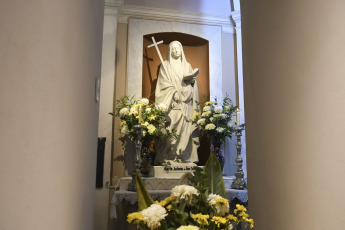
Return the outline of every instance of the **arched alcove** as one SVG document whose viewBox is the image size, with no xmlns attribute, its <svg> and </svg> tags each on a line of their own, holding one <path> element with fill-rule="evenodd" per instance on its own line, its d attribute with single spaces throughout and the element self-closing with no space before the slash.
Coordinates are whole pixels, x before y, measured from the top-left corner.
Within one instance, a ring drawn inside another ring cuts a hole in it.
<svg viewBox="0 0 345 230">
<path fill-rule="evenodd" d="M 143 97 L 150 97 L 150 100 L 155 101 L 155 90 L 158 73 L 161 62 L 155 47 L 147 48 L 147 46 L 152 44 L 152 37 L 154 37 L 156 41 L 163 41 L 163 43 L 158 46 L 164 61 L 166 58 L 169 44 L 176 40 L 182 43 L 186 58 L 193 68 L 199 68 L 199 73 L 197 77 L 197 80 L 199 88 L 199 96 L 205 95 L 209 95 L 209 44 L 208 40 L 195 36 L 189 34 L 173 32 L 165 32 L 161 33 L 157 33 L 145 35 L 143 37 L 143 49 L 142 94 Z"/>
</svg>

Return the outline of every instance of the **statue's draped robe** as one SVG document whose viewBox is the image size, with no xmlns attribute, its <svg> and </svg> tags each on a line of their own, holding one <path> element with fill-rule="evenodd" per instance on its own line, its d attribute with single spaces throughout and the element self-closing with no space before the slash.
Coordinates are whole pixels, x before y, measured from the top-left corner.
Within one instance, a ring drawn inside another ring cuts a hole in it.
<svg viewBox="0 0 345 230">
<path fill-rule="evenodd" d="M 191 74 L 193 70 L 190 64 L 186 60 L 181 46 L 181 60 L 177 61 L 173 60 L 169 51 L 167 60 L 164 62 L 168 73 L 167 75 L 162 65 L 160 69 L 156 88 L 155 99 L 156 103 L 163 103 L 168 106 L 167 117 L 167 125 L 170 130 L 175 129 L 180 136 L 177 140 L 173 139 L 162 139 L 156 142 L 156 150 L 155 165 L 161 165 L 168 161 L 181 161 L 185 163 L 192 163 L 198 161 L 197 149 L 199 146 L 199 135 L 200 133 L 196 126 L 192 123 L 192 118 L 198 106 L 195 100 L 199 101 L 198 94 L 198 86 L 196 80 L 192 83 L 183 80 L 183 76 L 186 74 Z M 174 95 L 176 92 L 179 96 L 179 102 L 174 101 Z"/>
</svg>

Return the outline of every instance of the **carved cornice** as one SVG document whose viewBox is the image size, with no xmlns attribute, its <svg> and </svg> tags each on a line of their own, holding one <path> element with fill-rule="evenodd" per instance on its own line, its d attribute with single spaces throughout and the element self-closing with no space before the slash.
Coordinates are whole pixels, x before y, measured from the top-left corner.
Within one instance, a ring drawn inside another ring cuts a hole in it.
<svg viewBox="0 0 345 230">
<path fill-rule="evenodd" d="M 106 0 L 104 4 L 105 12 L 103 13 L 107 16 L 117 16 L 121 7 L 123 4 L 123 0 Z"/>
<path fill-rule="evenodd" d="M 232 18 L 235 23 L 236 27 L 237 28 L 241 28 L 241 13 L 238 9 L 238 11 L 233 11 L 231 15 Z"/>
<path fill-rule="evenodd" d="M 234 33 L 234 25 L 229 16 L 212 15 L 210 14 L 192 12 L 180 11 L 167 9 L 147 7 L 130 5 L 123 5 L 120 10 L 119 15 L 119 23 L 128 23 L 128 18 L 138 18 L 155 20 L 170 21 L 189 23 L 197 24 L 222 26 L 224 33 Z"/>
</svg>

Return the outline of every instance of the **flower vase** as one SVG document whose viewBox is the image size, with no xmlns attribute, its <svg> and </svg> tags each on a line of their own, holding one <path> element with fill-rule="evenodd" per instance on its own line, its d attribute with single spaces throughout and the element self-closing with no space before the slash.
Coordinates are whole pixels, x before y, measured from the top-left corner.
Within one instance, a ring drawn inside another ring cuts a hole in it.
<svg viewBox="0 0 345 230">
<path fill-rule="evenodd" d="M 142 145 L 140 159 L 141 157 L 141 163 L 139 169 L 143 177 L 145 177 L 149 176 L 149 172 L 151 167 L 151 158 L 150 154 L 149 147 L 150 144 L 146 142 L 145 141 Z"/>
<path fill-rule="evenodd" d="M 221 167 L 222 172 L 223 171 L 224 165 L 225 160 L 222 154 L 222 150 L 220 149 L 222 142 L 213 142 L 214 152 L 216 156 L 217 157 Z"/>
</svg>

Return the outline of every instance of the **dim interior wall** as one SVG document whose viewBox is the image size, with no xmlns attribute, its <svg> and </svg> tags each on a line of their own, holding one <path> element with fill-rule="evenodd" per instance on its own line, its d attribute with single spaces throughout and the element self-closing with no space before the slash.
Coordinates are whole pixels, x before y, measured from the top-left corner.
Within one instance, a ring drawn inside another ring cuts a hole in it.
<svg viewBox="0 0 345 230">
<path fill-rule="evenodd" d="M 344 118 L 345 108 L 345 64 L 344 46 L 345 42 L 344 21 L 345 1 L 295 1 L 275 2 L 264 0 L 259 2 L 245 0 L 241 2 L 242 13 L 244 84 L 246 119 L 249 206 L 250 213 L 254 219 L 257 230 L 320 229 L 344 229 L 345 185 L 343 181 L 345 174 L 345 156 L 344 152 L 345 122 Z"/>
<path fill-rule="evenodd" d="M 60 230 L 93 229 L 93 219 L 97 147 L 98 105 L 95 100 L 95 78 L 100 76 L 103 15 L 104 8 L 102 1 L 58 1 L 50 2 L 39 0 L 32 4 L 23 5 L 23 1 L 1 1 L 0 72 L 0 102 L 1 106 L 0 117 L 0 179 L 2 186 L 0 193 L 0 200 L 2 207 L 0 214 L 0 229 L 24 229 L 32 230 L 43 229 Z"/>
</svg>

